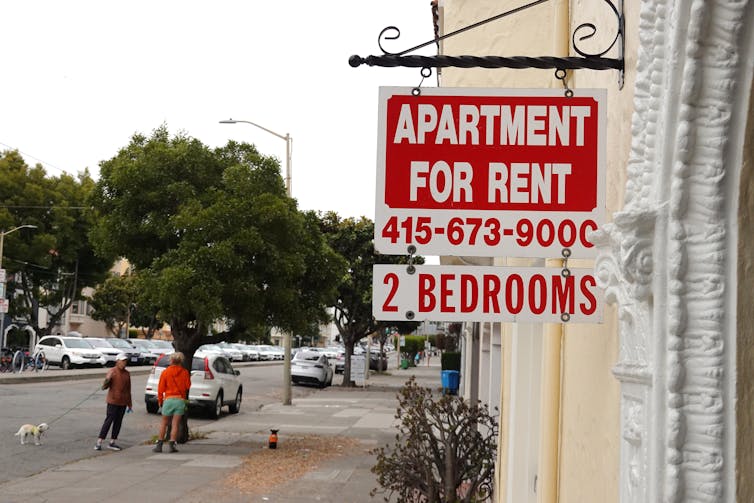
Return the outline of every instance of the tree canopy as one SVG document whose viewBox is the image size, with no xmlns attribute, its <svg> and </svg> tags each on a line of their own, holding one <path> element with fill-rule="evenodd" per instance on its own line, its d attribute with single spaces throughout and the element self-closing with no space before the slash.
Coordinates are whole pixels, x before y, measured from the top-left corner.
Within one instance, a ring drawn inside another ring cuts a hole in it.
<svg viewBox="0 0 754 503">
<path fill-rule="evenodd" d="M 207 341 L 213 322 L 223 319 L 230 328 L 224 337 L 238 338 L 255 328 L 272 326 L 291 332 L 302 330 L 313 320 L 327 320 L 326 306 L 332 303 L 344 266 L 343 261 L 327 244 L 319 229 L 319 220 L 315 214 L 298 212 L 295 201 L 286 195 L 277 160 L 260 154 L 253 145 L 231 142 L 220 148 L 210 149 L 199 141 L 182 134 L 171 136 L 163 125 L 148 137 L 138 134 L 114 157 L 101 164 L 100 177 L 91 201 L 98 212 L 98 222 L 91 236 L 99 253 L 105 256 L 114 254 L 126 258 L 139 274 L 145 298 L 160 309 L 159 316 L 170 324 L 177 348 L 190 356 L 198 346 Z"/>
<path fill-rule="evenodd" d="M 338 287 L 337 300 L 333 306 L 334 312 L 334 322 L 342 338 L 346 351 L 343 386 L 350 386 L 350 357 L 353 353 L 354 345 L 363 338 L 384 327 L 374 319 L 372 313 L 372 281 L 374 264 L 382 263 L 403 264 L 409 260 L 406 256 L 381 255 L 376 253 L 373 242 L 374 232 L 374 223 L 364 216 L 359 219 L 349 218 L 341 219 L 335 212 L 328 212 L 321 216 L 322 228 L 332 248 L 348 261 L 348 269 Z M 420 264 L 424 262 L 423 257 L 416 256 L 413 262 Z"/>
<path fill-rule="evenodd" d="M 20 292 L 20 296 L 10 300 L 10 314 L 17 318 L 25 318 L 39 335 L 47 334 L 59 321 L 73 301 L 82 299 L 82 289 L 94 286 L 104 279 L 112 264 L 113 257 L 106 255 L 96 256 L 87 236 L 94 221 L 94 215 L 86 202 L 95 184 L 86 170 L 75 178 L 69 175 L 48 176 L 41 164 L 30 168 L 17 151 L 6 151 L 0 158 L 0 230 L 8 230 L 23 225 L 35 225 L 36 229 L 24 228 L 5 237 L 2 266 L 8 273 L 7 293 Z M 40 308 L 46 311 L 47 316 L 40 320 L 38 316 Z"/>
</svg>

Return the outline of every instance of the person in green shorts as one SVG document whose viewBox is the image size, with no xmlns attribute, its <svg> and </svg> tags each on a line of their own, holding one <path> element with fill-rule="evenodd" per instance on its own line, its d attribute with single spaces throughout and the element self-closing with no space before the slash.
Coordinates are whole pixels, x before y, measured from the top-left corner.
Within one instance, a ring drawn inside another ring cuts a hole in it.
<svg viewBox="0 0 754 503">
<path fill-rule="evenodd" d="M 175 352 L 170 355 L 170 365 L 161 373 L 158 385 L 157 399 L 159 405 L 162 409 L 162 414 L 159 437 L 157 442 L 152 452 L 162 452 L 163 444 L 167 440 L 165 437 L 168 425 L 172 422 L 168 452 L 178 452 L 175 446 L 182 416 L 187 412 L 188 394 L 191 383 L 190 374 L 183 366 L 184 356 L 182 352 Z"/>
</svg>

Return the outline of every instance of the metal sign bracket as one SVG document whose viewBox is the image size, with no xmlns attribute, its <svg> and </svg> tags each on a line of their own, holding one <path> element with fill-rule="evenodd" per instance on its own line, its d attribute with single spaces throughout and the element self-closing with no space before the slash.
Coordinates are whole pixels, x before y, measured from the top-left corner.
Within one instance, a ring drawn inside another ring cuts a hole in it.
<svg viewBox="0 0 754 503">
<path fill-rule="evenodd" d="M 603 0 L 617 17 L 617 32 L 611 44 L 603 51 L 595 53 L 582 50 L 578 43 L 593 37 L 597 32 L 597 27 L 592 23 L 583 23 L 576 27 L 571 36 L 573 50 L 580 55 L 575 57 L 481 56 L 466 55 L 456 56 L 440 55 L 434 56 L 412 55 L 411 53 L 432 44 L 438 44 L 443 40 L 488 23 L 517 13 L 546 2 L 550 0 L 536 0 L 527 4 L 470 25 L 442 36 L 436 35 L 434 39 L 403 51 L 395 53 L 387 51 L 383 46 L 384 40 L 397 40 L 400 36 L 400 30 L 394 26 L 388 26 L 381 31 L 378 37 L 378 44 L 383 54 L 364 57 L 354 55 L 349 58 L 349 65 L 355 68 L 361 65 L 385 67 L 409 67 L 425 69 L 449 67 L 464 68 L 531 68 L 565 70 L 581 69 L 604 70 L 619 70 L 618 85 L 621 90 L 624 84 L 625 58 L 625 35 L 624 0 L 617 0 L 617 5 L 611 0 Z M 618 58 L 603 57 L 616 46 L 618 51 Z M 436 19 L 437 4 L 433 1 L 433 13 Z"/>
</svg>

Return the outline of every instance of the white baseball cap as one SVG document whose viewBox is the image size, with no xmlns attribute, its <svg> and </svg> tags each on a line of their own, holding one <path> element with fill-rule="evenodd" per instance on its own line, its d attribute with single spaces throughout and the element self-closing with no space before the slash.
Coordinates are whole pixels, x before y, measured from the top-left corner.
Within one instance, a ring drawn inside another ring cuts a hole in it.
<svg viewBox="0 0 754 503">
<path fill-rule="evenodd" d="M 128 360 L 128 356 L 126 355 L 127 354 L 121 353 L 116 356 L 116 361 L 127 360 Z"/>
</svg>

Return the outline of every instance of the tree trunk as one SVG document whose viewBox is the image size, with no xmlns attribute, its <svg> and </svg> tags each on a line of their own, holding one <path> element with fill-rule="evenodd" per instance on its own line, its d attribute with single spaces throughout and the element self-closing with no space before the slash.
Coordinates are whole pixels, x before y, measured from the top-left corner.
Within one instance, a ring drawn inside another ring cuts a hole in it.
<svg viewBox="0 0 754 503">
<path fill-rule="evenodd" d="M 353 351 L 355 343 L 352 337 L 344 337 L 345 354 L 344 371 L 343 383 L 342 386 L 345 387 L 353 387 L 353 383 L 351 379 L 351 355 L 353 355 Z"/>
<path fill-rule="evenodd" d="M 182 352 L 185 358 L 184 367 L 191 371 L 193 354 L 201 343 L 201 336 L 199 331 L 195 328 L 190 328 L 178 320 L 172 320 L 170 323 L 176 351 Z"/>
</svg>

